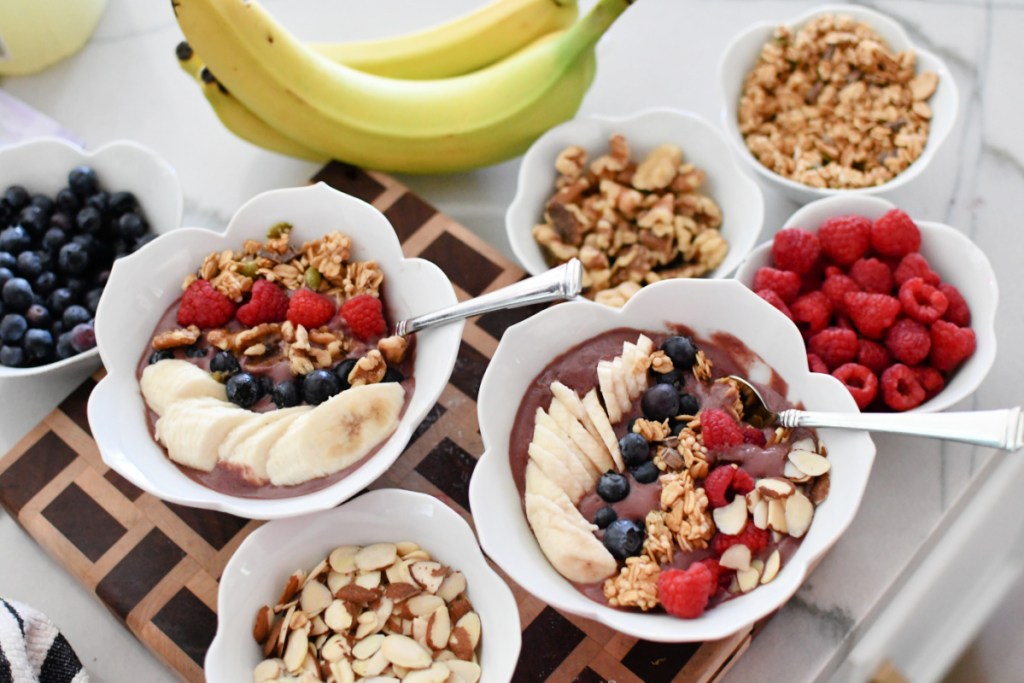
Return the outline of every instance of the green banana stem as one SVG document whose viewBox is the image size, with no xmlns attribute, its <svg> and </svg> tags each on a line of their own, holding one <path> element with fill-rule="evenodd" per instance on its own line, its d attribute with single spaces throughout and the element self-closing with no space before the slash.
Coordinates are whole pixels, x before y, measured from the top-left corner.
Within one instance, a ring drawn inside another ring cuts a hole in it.
<svg viewBox="0 0 1024 683">
<path fill-rule="evenodd" d="M 570 28 L 558 42 L 559 51 L 568 60 L 573 60 L 595 44 L 618 18 L 636 0 L 600 0 L 586 15 Z"/>
</svg>

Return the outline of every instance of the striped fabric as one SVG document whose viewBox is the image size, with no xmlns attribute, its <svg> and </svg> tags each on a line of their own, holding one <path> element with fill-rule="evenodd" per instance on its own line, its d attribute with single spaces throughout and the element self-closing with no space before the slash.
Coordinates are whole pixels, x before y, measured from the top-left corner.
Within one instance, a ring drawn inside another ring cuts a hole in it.
<svg viewBox="0 0 1024 683">
<path fill-rule="evenodd" d="M 68 642 L 46 616 L 26 605 L 0 598 L 0 683 L 88 683 L 88 676 Z"/>
</svg>

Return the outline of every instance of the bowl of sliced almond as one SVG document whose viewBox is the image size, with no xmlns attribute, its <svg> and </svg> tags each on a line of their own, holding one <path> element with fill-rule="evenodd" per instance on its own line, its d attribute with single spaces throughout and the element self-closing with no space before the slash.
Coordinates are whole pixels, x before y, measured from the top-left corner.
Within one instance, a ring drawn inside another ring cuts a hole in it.
<svg viewBox="0 0 1024 683">
<path fill-rule="evenodd" d="M 457 513 L 433 496 L 395 489 L 373 490 L 332 510 L 267 523 L 247 537 L 224 569 L 218 596 L 218 629 L 205 660 L 206 679 L 226 683 L 277 681 L 350 681 L 371 678 L 412 683 L 504 683 L 511 679 L 519 655 L 521 634 L 517 605 L 510 589 L 488 565 L 469 526 Z"/>
</svg>

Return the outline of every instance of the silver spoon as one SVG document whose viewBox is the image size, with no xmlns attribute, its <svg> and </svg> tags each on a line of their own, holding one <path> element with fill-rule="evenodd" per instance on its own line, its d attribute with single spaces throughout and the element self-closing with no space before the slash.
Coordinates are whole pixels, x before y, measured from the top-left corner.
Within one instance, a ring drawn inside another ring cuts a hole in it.
<svg viewBox="0 0 1024 683">
<path fill-rule="evenodd" d="M 1024 447 L 1024 416 L 1020 407 L 982 411 L 925 413 L 840 413 L 786 409 L 776 414 L 769 409 L 757 389 L 741 377 L 732 375 L 728 378 L 736 381 L 744 407 L 744 419 L 756 426 L 821 427 L 891 433 L 955 441 L 1013 451 Z"/>
<path fill-rule="evenodd" d="M 582 289 L 582 265 L 578 259 L 573 259 L 544 273 L 526 279 L 500 289 L 439 310 L 400 321 L 394 326 L 393 334 L 403 336 L 434 326 L 477 315 L 534 304 L 573 298 L 579 295 Z"/>
</svg>

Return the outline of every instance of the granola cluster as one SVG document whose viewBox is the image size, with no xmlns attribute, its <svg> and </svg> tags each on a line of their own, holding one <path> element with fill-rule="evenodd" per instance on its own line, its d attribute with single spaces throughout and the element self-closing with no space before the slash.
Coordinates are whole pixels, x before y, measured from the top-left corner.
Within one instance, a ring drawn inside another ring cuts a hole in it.
<svg viewBox="0 0 1024 683">
<path fill-rule="evenodd" d="M 756 65 L 745 80 L 738 111 L 739 128 L 752 154 L 768 169 L 787 178 L 817 188 L 865 188 L 885 183 L 908 168 L 921 154 L 927 141 L 932 111 L 927 101 L 935 91 L 939 80 L 934 72 L 916 73 L 916 54 L 910 50 L 895 53 L 872 28 L 847 16 L 822 15 L 793 33 L 785 27 L 777 28 L 772 40 L 763 47 Z"/>
<path fill-rule="evenodd" d="M 705 173 L 683 159 L 682 149 L 670 144 L 660 145 L 639 162 L 632 160 L 629 146 L 623 135 L 612 135 L 608 152 L 588 163 L 588 152 L 576 145 L 565 148 L 556 158 L 556 192 L 545 205 L 544 222 L 534 226 L 533 235 L 552 264 L 560 264 L 576 256 L 583 264 L 585 295 L 607 305 L 621 306 L 644 285 L 665 279 L 702 276 L 720 265 L 730 247 L 719 231 L 723 216 L 716 202 L 701 191 Z"/>
</svg>

